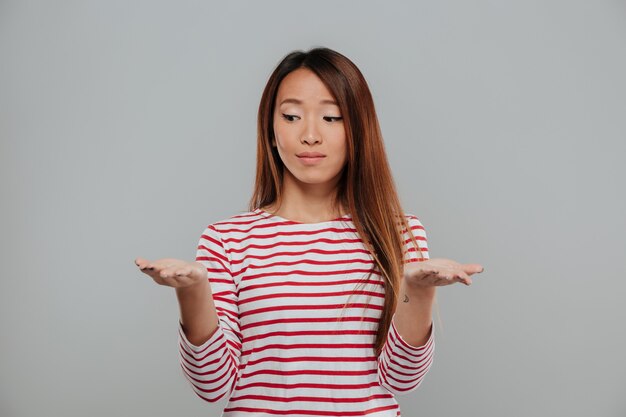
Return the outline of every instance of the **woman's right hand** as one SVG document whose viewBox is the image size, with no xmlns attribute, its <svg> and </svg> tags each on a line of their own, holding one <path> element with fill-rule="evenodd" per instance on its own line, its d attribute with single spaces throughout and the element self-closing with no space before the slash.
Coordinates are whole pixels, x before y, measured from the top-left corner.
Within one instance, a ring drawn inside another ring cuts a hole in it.
<svg viewBox="0 0 626 417">
<path fill-rule="evenodd" d="M 177 288 L 185 288 L 208 283 L 207 272 L 206 267 L 198 262 L 188 262 L 176 259 L 168 258 L 161 259 L 154 261 L 149 261 L 143 258 L 136 258 L 135 263 L 140 269 L 143 272 L 152 278 L 157 284 Z"/>
</svg>

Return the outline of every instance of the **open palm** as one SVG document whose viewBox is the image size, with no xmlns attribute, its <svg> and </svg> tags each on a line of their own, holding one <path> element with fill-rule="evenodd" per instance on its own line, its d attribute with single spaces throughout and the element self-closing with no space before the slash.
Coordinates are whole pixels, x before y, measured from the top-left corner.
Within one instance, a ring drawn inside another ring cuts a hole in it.
<svg viewBox="0 0 626 417">
<path fill-rule="evenodd" d="M 418 262 L 408 263 L 404 265 L 404 278 L 409 286 L 444 286 L 453 284 L 459 282 L 469 286 L 472 282 L 471 277 L 472 274 L 483 272 L 484 268 L 479 264 L 461 264 L 451 259 L 439 258 Z"/>
</svg>

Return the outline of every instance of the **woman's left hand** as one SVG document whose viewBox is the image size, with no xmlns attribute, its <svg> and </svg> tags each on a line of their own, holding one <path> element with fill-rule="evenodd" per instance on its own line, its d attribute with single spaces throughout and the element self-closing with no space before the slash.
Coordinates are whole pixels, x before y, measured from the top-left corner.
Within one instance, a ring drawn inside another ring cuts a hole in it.
<svg viewBox="0 0 626 417">
<path fill-rule="evenodd" d="M 476 273 L 483 272 L 484 268 L 479 264 L 461 264 L 453 260 L 441 258 L 437 258 L 424 261 L 404 264 L 404 278 L 407 285 L 417 287 L 444 286 L 453 284 L 457 281 L 469 286 L 472 282 L 470 276 Z"/>
</svg>

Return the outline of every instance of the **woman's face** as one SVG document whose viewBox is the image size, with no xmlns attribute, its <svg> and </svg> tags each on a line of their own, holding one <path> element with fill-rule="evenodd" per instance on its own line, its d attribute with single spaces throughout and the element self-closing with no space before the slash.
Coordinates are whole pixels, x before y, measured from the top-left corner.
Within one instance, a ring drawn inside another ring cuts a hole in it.
<svg viewBox="0 0 626 417">
<path fill-rule="evenodd" d="M 273 122 L 275 137 L 271 144 L 276 147 L 286 169 L 284 173 L 286 179 L 299 183 L 335 186 L 339 180 L 341 171 L 346 162 L 346 135 L 341 112 L 332 94 L 315 73 L 305 68 L 300 68 L 291 72 L 281 81 L 277 93 Z M 302 153 L 311 153 L 309 157 Z"/>
</svg>

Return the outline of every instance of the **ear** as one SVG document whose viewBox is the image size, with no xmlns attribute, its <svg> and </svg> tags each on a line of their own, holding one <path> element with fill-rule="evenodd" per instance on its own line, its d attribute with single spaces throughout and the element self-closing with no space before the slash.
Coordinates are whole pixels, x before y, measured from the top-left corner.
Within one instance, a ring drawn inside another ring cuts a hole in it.
<svg viewBox="0 0 626 417">
<path fill-rule="evenodd" d="M 271 142 L 272 146 L 274 147 L 278 146 L 276 144 L 275 138 L 273 137 L 272 137 Z"/>
</svg>

